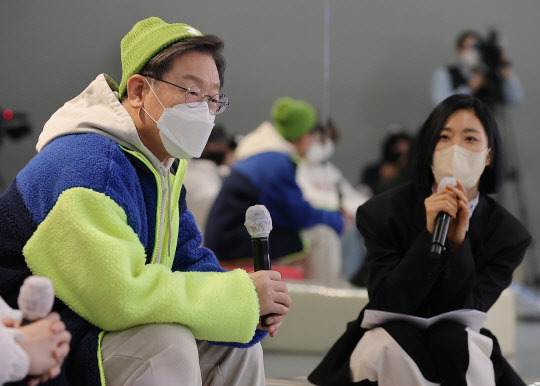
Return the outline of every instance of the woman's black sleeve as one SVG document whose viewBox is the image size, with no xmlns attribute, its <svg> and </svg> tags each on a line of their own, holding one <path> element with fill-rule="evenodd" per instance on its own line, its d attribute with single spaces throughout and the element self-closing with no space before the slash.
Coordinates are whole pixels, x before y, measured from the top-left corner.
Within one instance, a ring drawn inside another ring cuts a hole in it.
<svg viewBox="0 0 540 386">
<path fill-rule="evenodd" d="M 368 278 L 368 290 L 370 301 L 369 308 L 386 311 L 408 314 L 415 314 L 422 304 L 430 294 L 444 267 L 444 259 L 431 259 L 429 253 L 431 234 L 426 229 L 420 232 L 412 245 L 408 250 L 401 250 L 399 238 L 403 236 L 401 230 L 402 224 L 394 224 L 391 216 L 386 218 L 381 214 L 389 212 L 389 208 L 380 208 L 364 205 L 357 210 L 357 225 L 364 238 L 365 244 L 367 248 L 366 267 Z"/>
<path fill-rule="evenodd" d="M 499 206 L 491 217 L 488 224 L 481 224 L 489 228 L 488 237 L 473 257 L 468 236 L 462 248 L 454 254 L 448 254 L 449 263 L 440 279 L 440 291 L 438 296 L 440 304 L 446 308 L 438 310 L 442 312 L 462 308 L 476 309 L 487 312 L 498 298 L 503 290 L 509 286 L 512 280 L 513 273 L 523 259 L 525 252 L 531 241 L 530 235 L 520 222 Z"/>
</svg>

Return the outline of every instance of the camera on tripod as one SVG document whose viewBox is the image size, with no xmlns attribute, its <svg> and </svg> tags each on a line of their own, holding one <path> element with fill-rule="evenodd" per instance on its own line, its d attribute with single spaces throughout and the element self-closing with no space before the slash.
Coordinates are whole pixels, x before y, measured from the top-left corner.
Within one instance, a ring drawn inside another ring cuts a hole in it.
<svg viewBox="0 0 540 386">
<path fill-rule="evenodd" d="M 481 64 L 479 70 L 483 75 L 485 80 L 481 88 L 477 91 L 476 96 L 493 108 L 498 104 L 503 104 L 507 102 L 504 95 L 503 88 L 503 84 L 504 80 L 502 70 L 506 67 L 510 65 L 510 62 L 504 58 L 502 49 L 500 45 L 497 30 L 490 30 L 486 39 L 479 39 L 476 44 L 481 60 Z"/>
<path fill-rule="evenodd" d="M 9 138 L 15 141 L 27 135 L 31 132 L 31 126 L 28 119 L 27 113 L 23 112 L 14 112 L 10 109 L 4 109 L 0 108 L 1 115 L 0 116 L 0 146 L 5 138 Z"/>
</svg>

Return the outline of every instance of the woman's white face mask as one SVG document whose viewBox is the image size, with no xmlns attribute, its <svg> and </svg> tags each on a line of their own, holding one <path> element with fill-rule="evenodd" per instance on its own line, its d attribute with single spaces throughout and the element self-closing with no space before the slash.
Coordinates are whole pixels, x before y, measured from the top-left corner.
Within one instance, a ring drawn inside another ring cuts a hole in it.
<svg viewBox="0 0 540 386">
<path fill-rule="evenodd" d="M 160 137 L 165 148 L 170 155 L 176 158 L 183 159 L 196 158 L 200 157 L 209 137 L 214 125 L 215 116 L 210 113 L 207 102 L 202 102 L 199 106 L 192 108 L 188 107 L 187 104 L 180 104 L 176 105 L 171 108 L 165 108 L 157 96 L 151 85 L 145 78 L 156 98 L 164 110 L 157 122 L 143 107 L 143 111 L 156 123 Z"/>
<path fill-rule="evenodd" d="M 485 168 L 488 154 L 491 149 L 487 148 L 479 152 L 474 152 L 457 145 L 453 145 L 449 147 L 433 153 L 432 170 L 437 185 L 440 183 L 443 177 L 453 177 L 458 179 L 466 190 L 471 189 L 477 184 Z"/>
</svg>

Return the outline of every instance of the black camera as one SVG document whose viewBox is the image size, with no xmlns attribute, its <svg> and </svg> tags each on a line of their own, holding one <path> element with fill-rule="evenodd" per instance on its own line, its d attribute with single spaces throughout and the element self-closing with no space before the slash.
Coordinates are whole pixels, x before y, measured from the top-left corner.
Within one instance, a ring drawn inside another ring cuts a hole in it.
<svg viewBox="0 0 540 386">
<path fill-rule="evenodd" d="M 9 109 L 4 109 L 0 108 L 1 115 L 0 116 L 0 146 L 5 138 L 9 138 L 16 141 L 23 137 L 27 135 L 31 132 L 31 126 L 29 122 L 27 113 L 23 112 L 14 112 Z"/>
<path fill-rule="evenodd" d="M 497 30 L 489 31 L 487 39 L 477 41 L 477 45 L 483 64 L 488 71 L 499 72 L 503 68 L 505 64 L 502 59 L 502 48 L 500 47 Z"/>
<path fill-rule="evenodd" d="M 503 82 L 502 69 L 509 64 L 503 60 L 503 51 L 499 43 L 498 34 L 495 30 L 489 31 L 487 39 L 479 39 L 476 45 L 479 52 L 482 63 L 482 70 L 485 80 L 481 88 L 477 91 L 476 96 L 491 107 L 495 108 L 497 104 L 502 104 L 506 102 L 504 97 L 503 88 Z"/>
</svg>

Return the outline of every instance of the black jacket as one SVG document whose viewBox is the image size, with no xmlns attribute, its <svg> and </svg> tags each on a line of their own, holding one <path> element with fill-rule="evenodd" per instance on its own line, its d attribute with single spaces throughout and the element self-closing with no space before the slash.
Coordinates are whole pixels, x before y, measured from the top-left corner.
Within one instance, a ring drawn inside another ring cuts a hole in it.
<svg viewBox="0 0 540 386">
<path fill-rule="evenodd" d="M 520 222 L 491 198 L 481 195 L 469 223 L 469 229 L 463 247 L 455 253 L 445 251 L 439 260 L 429 257 L 431 234 L 427 231 L 424 201 L 432 192 L 419 190 L 412 184 L 407 184 L 374 197 L 357 210 L 357 225 L 364 238 L 368 252 L 365 265 L 370 300 L 366 308 L 401 313 L 423 317 L 428 317 L 458 309 L 475 309 L 486 312 L 498 298 L 503 290 L 510 285 L 513 272 L 520 263 L 531 240 L 530 235 Z M 318 385 L 350 385 L 349 368 L 349 357 L 366 330 L 360 328 L 363 316 L 363 309 L 357 320 L 349 323 L 346 331 L 310 376 L 309 380 Z M 497 368 L 498 363 L 494 360 L 497 376 L 505 369 Z M 495 339 L 494 350 L 500 352 Z M 490 332 L 484 329 L 482 333 L 491 336 Z M 508 365 L 501 356 L 501 361 Z"/>
</svg>

